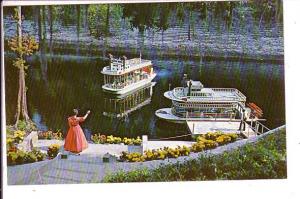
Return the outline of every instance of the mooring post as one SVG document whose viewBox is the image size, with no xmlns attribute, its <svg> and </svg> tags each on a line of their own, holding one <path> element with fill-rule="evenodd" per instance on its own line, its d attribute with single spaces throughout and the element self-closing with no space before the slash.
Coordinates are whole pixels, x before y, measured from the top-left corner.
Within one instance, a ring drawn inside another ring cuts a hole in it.
<svg viewBox="0 0 300 199">
<path fill-rule="evenodd" d="M 142 151 L 143 153 L 146 149 L 147 151 L 147 147 L 148 137 L 147 135 L 143 135 L 142 138 Z"/>
</svg>

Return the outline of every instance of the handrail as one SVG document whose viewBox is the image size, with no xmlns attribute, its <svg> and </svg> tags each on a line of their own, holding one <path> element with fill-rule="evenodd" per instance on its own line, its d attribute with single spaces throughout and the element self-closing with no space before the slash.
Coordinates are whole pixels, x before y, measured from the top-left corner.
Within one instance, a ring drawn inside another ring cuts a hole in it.
<svg viewBox="0 0 300 199">
<path fill-rule="evenodd" d="M 187 91 L 186 93 L 187 88 L 181 87 L 176 87 L 178 88 L 174 88 L 172 92 L 174 96 L 174 97 L 179 99 L 183 97 L 187 97 L 190 99 L 208 100 L 219 101 L 217 100 L 228 101 L 236 100 L 239 101 L 246 101 L 246 96 L 241 93 L 238 89 L 232 88 L 209 88 L 211 89 L 215 92 L 227 92 L 235 94 L 233 95 L 235 96 L 221 97 L 223 96 L 218 97 L 206 96 L 187 96 Z"/>
</svg>

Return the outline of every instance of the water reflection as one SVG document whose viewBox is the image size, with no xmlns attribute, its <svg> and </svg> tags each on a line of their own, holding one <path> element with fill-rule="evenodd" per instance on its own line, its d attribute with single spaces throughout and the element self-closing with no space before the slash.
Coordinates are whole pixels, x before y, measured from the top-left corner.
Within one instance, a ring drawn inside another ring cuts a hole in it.
<svg viewBox="0 0 300 199">
<path fill-rule="evenodd" d="M 104 96 L 104 100 L 103 115 L 108 117 L 115 118 L 127 118 L 129 114 L 133 112 L 134 111 L 138 110 L 144 106 L 151 103 L 151 99 L 153 92 L 153 88 L 155 84 L 154 82 L 137 89 L 123 95 L 117 95 L 107 94 Z"/>
<path fill-rule="evenodd" d="M 100 72 L 104 66 L 108 65 L 107 60 L 81 56 L 67 56 L 57 54 L 53 56 L 45 56 L 48 68 L 46 72 L 47 83 L 43 80 L 41 63 L 38 57 L 29 60 L 30 67 L 27 73 L 26 82 L 28 89 L 28 103 L 29 113 L 38 123 L 39 127 L 55 130 L 60 128 L 63 132 L 67 132 L 67 118 L 74 108 L 80 108 L 80 116 L 88 110 L 92 111 L 91 116 L 81 125 L 87 134 L 100 133 L 110 134 L 123 137 L 134 137 L 148 134 L 150 138 L 158 138 L 179 135 L 186 131 L 185 126 L 174 126 L 160 122 L 155 116 L 155 111 L 162 108 L 166 108 L 171 106 L 170 100 L 164 98 L 163 93 L 168 90 L 181 85 L 183 74 L 187 74 L 189 78 L 200 81 L 208 87 L 219 87 L 236 88 L 247 96 L 247 101 L 253 101 L 264 110 L 264 116 L 267 120 L 267 127 L 274 128 L 285 123 L 284 76 L 284 68 L 282 64 L 274 63 L 247 62 L 242 59 L 238 61 L 218 60 L 196 60 L 179 58 L 175 59 L 154 57 L 144 57 L 151 60 L 157 75 L 153 81 L 157 82 L 155 86 L 145 88 L 145 96 L 132 101 L 129 95 L 117 98 L 108 95 L 102 91 L 103 77 Z M 17 97 L 17 69 L 13 66 L 11 57 L 5 56 L 6 119 L 8 124 L 13 124 Z M 103 116 L 104 112 L 114 117 Z"/>
</svg>

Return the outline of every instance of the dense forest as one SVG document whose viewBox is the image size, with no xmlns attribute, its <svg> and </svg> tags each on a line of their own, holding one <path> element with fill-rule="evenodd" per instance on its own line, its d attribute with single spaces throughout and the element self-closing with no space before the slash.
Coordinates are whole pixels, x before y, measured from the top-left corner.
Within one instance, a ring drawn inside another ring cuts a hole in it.
<svg viewBox="0 0 300 199">
<path fill-rule="evenodd" d="M 283 60 L 283 33 L 282 29 L 283 17 L 283 9 L 282 0 L 274 0 L 250 1 L 203 2 L 178 2 L 166 3 L 112 4 L 60 5 L 22 6 L 22 14 L 25 20 L 22 25 L 24 32 L 35 36 L 40 44 L 40 50 L 45 52 L 60 51 L 67 49 L 76 54 L 89 50 L 88 54 L 107 56 L 107 51 L 119 54 L 120 51 L 127 54 L 137 54 L 140 50 L 149 55 L 154 52 L 158 54 L 193 56 L 207 56 L 232 57 L 248 55 L 253 58 L 259 55 L 266 58 Z M 13 7 L 5 7 L 4 15 L 5 39 L 10 38 L 15 32 L 15 27 L 11 18 L 13 11 Z M 119 52 L 115 52 L 116 46 Z"/>
<path fill-rule="evenodd" d="M 227 25 L 230 28 L 235 11 L 240 11 L 239 13 L 241 18 L 246 17 L 241 14 L 246 5 L 251 11 L 253 18 L 257 19 L 260 23 L 263 21 L 271 23 L 272 21 L 282 22 L 283 16 L 282 0 L 273 0 L 253 1 L 206 2 L 177 3 L 125 4 L 110 4 L 88 5 L 60 5 L 38 6 L 26 6 L 22 8 L 22 14 L 27 19 L 35 20 L 44 24 L 47 23 L 50 27 L 50 31 L 53 31 L 53 24 L 57 22 L 61 23 L 62 25 L 73 24 L 89 29 L 90 33 L 97 37 L 104 35 L 109 34 L 109 27 L 113 21 L 110 21 L 112 17 L 119 20 L 128 19 L 132 28 L 138 28 L 139 32 L 143 33 L 147 29 L 154 29 L 162 31 L 162 32 L 168 29 L 172 22 L 170 19 L 175 15 L 177 19 L 182 21 L 187 20 L 189 23 L 189 32 L 192 25 L 196 22 L 209 23 L 208 19 L 211 17 L 223 20 Z M 13 13 L 13 8 L 8 7 L 3 10 L 5 16 Z"/>
</svg>

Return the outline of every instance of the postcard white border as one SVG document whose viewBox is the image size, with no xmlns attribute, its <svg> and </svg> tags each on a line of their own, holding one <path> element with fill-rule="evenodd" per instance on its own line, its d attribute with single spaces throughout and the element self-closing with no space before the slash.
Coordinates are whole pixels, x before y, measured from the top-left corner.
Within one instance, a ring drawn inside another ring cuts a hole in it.
<svg viewBox="0 0 300 199">
<path fill-rule="evenodd" d="M 178 182 L 162 183 L 134 183 L 112 184 L 88 184 L 66 185 L 45 185 L 7 186 L 6 165 L 5 151 L 1 149 L 2 153 L 4 170 L 3 180 L 4 198 L 12 199 L 17 198 L 28 198 L 32 199 L 51 198 L 101 198 L 105 197 L 110 198 L 152 198 L 156 197 L 163 198 L 199 198 L 203 197 L 208 198 L 252 198 L 300 198 L 299 189 L 299 171 L 300 167 L 299 162 L 300 157 L 299 106 L 300 98 L 299 91 L 300 65 L 297 59 L 300 54 L 300 38 L 300 10 L 300 2 L 296 0 L 284 0 L 284 30 L 285 64 L 286 104 L 287 135 L 288 155 L 288 179 L 280 180 L 261 180 L 229 181 Z M 102 1 L 3 1 L 1 8 L 8 5 L 67 4 L 83 4 L 106 3 L 125 3 L 148 2 L 150 1 L 114 1 L 104 0 Z M 5 122 L 4 83 L 4 73 L 3 36 L 1 40 L 1 111 L 2 128 L 1 131 L 5 132 Z M 1 133 L 2 146 L 5 146 L 5 133 Z M 152 0 L 149 2 L 163 2 L 158 0 Z M 3 35 L 3 23 L 1 23 L 2 35 Z"/>
</svg>

